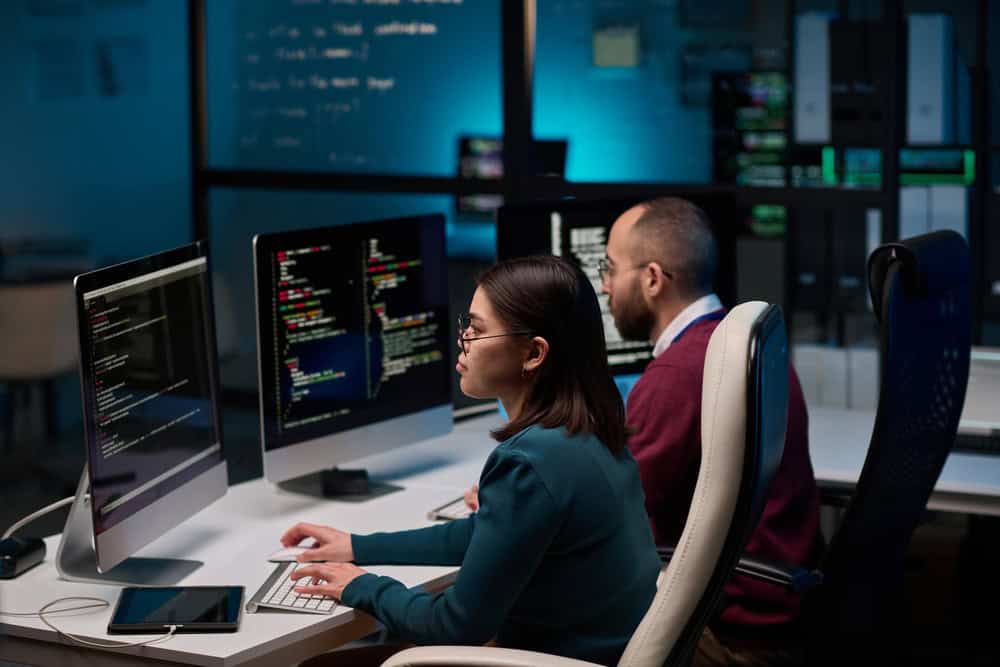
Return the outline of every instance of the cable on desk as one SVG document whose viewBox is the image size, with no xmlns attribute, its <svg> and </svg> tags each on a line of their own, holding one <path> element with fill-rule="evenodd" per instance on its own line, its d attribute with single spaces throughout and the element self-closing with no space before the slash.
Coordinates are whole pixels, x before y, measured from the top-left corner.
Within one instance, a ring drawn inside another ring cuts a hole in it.
<svg viewBox="0 0 1000 667">
<path fill-rule="evenodd" d="M 150 640 L 139 642 L 93 642 L 72 634 L 62 631 L 46 618 L 46 614 L 50 614 L 97 608 L 102 609 L 110 607 L 110 603 L 101 598 L 82 596 L 70 596 L 56 599 L 46 604 L 36 612 L 6 612 L 0 611 L 0 615 L 25 617 L 26 616 L 38 616 L 43 623 L 58 634 L 74 642 L 91 647 L 110 649 L 144 646 L 164 641 L 175 635 L 178 625 L 169 625 L 169 631 L 165 634 Z M 91 603 L 82 605 L 51 610 L 49 608 L 56 604 L 67 601 L 85 601 Z"/>
<path fill-rule="evenodd" d="M 17 521 L 0 536 L 0 539 L 5 539 L 9 537 L 20 528 L 40 517 L 63 506 L 71 504 L 74 500 L 76 496 L 69 496 L 53 503 Z"/>
</svg>

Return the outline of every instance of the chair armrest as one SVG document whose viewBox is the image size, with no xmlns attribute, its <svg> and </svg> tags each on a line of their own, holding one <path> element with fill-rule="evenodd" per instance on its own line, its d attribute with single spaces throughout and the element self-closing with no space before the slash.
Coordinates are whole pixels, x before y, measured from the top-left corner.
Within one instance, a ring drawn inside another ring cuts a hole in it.
<svg viewBox="0 0 1000 667">
<path fill-rule="evenodd" d="M 382 664 L 382 667 L 416 667 L 428 665 L 443 666 L 491 667 L 600 667 L 593 663 L 552 655 L 523 650 L 476 646 L 427 646 L 408 649 L 394 655 Z"/>
<path fill-rule="evenodd" d="M 744 556 L 742 556 L 735 567 L 736 573 L 754 578 L 758 580 L 782 585 L 798 593 L 810 590 L 821 584 L 823 580 L 822 572 L 801 567 L 769 562 Z M 663 563 L 669 562 L 673 555 L 675 547 L 668 545 L 658 545 L 657 550 Z"/>
</svg>

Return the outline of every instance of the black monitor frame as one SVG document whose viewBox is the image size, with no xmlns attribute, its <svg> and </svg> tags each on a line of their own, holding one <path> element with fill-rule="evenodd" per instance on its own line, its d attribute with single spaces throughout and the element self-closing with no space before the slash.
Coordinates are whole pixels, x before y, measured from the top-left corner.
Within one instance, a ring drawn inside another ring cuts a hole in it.
<svg viewBox="0 0 1000 667">
<path fill-rule="evenodd" d="M 439 213 L 257 235 L 254 239 L 254 275 L 257 310 L 258 372 L 260 388 L 261 437 L 265 477 L 276 484 L 325 472 L 335 466 L 426 438 L 447 433 L 452 425 L 451 375 L 446 357 L 437 393 L 430 386 L 408 398 L 411 403 L 401 408 L 381 409 L 355 416 L 327 428 L 313 427 L 287 440 L 279 434 L 277 409 L 280 385 L 273 371 L 277 362 L 273 349 L 275 341 L 273 315 L 270 309 L 274 296 L 271 258 L 277 252 L 294 248 L 339 244 L 369 238 L 378 230 L 395 225 L 413 225 L 420 229 L 421 239 L 436 245 L 431 249 L 443 260 L 437 277 L 429 276 L 428 280 L 439 287 L 441 300 L 435 307 L 443 309 L 444 340 L 450 341 L 451 325 L 448 315 L 447 280 L 444 216 Z M 363 481 L 353 488 L 324 490 L 324 495 L 369 494 L 369 489 Z"/>
<path fill-rule="evenodd" d="M 210 266 L 205 241 L 198 242 L 77 276 L 74 282 L 79 338 L 80 372 L 86 463 L 55 560 L 61 577 L 68 580 L 123 584 L 167 585 L 178 581 L 200 566 L 199 562 L 174 559 L 129 557 L 134 553 L 226 493 L 228 484 L 219 399 L 220 393 Z M 209 394 L 217 452 L 200 460 L 170 480 L 170 484 L 158 483 L 128 502 L 132 510 L 105 526 L 98 515 L 102 509 L 92 496 L 99 445 L 97 417 L 91 407 L 96 404 L 90 331 L 84 295 L 135 279 L 147 279 L 157 272 L 172 269 L 197 260 L 204 260 L 202 314 Z"/>
</svg>

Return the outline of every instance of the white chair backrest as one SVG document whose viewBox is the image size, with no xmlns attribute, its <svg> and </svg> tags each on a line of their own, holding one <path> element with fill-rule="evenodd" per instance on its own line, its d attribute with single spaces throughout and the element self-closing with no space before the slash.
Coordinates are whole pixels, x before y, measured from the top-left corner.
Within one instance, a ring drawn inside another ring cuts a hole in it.
<svg viewBox="0 0 1000 667">
<path fill-rule="evenodd" d="M 78 366 L 78 343 L 74 287 L 71 282 L 23 283 L 0 284 L 0 381 L 27 381 L 52 377 L 75 370 Z"/>
<path fill-rule="evenodd" d="M 653 602 L 626 648 L 618 665 L 632 667 L 659 667 L 667 659 L 705 592 L 729 532 L 741 485 L 744 468 L 744 451 L 747 439 L 747 425 L 749 345 L 754 324 L 769 304 L 757 301 L 740 304 L 732 309 L 719 324 L 710 339 L 705 359 L 702 395 L 701 433 L 702 439 L 701 462 L 691 505 L 684 528 L 666 571 L 661 576 Z"/>
</svg>

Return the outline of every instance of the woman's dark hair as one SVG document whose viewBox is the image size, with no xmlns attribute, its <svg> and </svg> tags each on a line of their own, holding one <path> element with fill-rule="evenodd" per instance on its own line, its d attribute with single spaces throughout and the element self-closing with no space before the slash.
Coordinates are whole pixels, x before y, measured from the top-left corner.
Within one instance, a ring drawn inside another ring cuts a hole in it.
<svg viewBox="0 0 1000 667">
<path fill-rule="evenodd" d="M 548 355 L 537 371 L 521 414 L 491 435 L 498 440 L 503 440 L 536 423 L 548 428 L 563 427 L 571 434 L 583 432 L 594 433 L 616 456 L 624 449 L 626 436 L 624 405 L 609 370 L 603 324 L 596 293 L 590 281 L 579 268 L 564 259 L 553 256 L 533 256 L 498 262 L 478 278 L 477 282 L 502 322 L 512 330 L 527 330 L 549 342 Z"/>
</svg>

